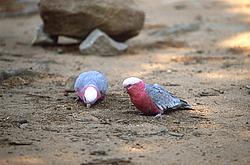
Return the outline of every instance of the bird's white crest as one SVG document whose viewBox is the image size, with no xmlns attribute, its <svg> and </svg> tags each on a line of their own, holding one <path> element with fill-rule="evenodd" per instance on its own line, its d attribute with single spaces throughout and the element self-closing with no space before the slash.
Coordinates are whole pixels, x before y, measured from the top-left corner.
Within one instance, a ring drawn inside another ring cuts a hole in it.
<svg viewBox="0 0 250 165">
<path fill-rule="evenodd" d="M 95 88 L 91 86 L 87 87 L 85 91 L 84 96 L 87 102 L 87 103 L 91 103 L 95 101 L 97 98 L 97 92 Z"/>
<path fill-rule="evenodd" d="M 135 77 L 131 77 L 126 79 L 123 81 L 123 87 L 127 87 L 129 85 L 133 85 L 142 81 L 141 79 Z"/>
</svg>

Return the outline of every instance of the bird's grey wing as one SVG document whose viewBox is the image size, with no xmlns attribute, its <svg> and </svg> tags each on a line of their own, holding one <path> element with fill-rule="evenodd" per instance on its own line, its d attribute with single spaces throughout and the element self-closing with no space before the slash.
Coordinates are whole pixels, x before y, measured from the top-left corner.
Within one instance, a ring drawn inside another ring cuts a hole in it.
<svg viewBox="0 0 250 165">
<path fill-rule="evenodd" d="M 88 78 L 88 73 L 86 72 L 79 74 L 76 79 L 74 85 L 74 90 L 76 91 L 85 86 L 87 81 L 86 80 L 87 76 Z"/>
<path fill-rule="evenodd" d="M 104 74 L 100 73 L 99 73 L 97 77 L 96 75 L 96 86 L 98 87 L 102 94 L 106 94 L 108 89 L 108 83 L 107 79 Z"/>
<path fill-rule="evenodd" d="M 181 100 L 169 92 L 161 86 L 157 84 L 147 84 L 146 87 L 147 94 L 148 94 L 156 105 L 156 106 L 162 110 L 173 109 L 179 105 L 181 104 Z"/>
<path fill-rule="evenodd" d="M 108 82 L 104 74 L 101 73 L 97 71 L 87 71 L 89 72 L 84 72 L 79 75 L 76 80 L 74 86 L 75 91 L 76 91 L 82 88 L 87 85 L 89 85 L 91 84 L 96 86 L 101 92 L 101 93 L 106 94 L 108 87 Z"/>
<path fill-rule="evenodd" d="M 81 88 L 87 85 L 91 84 L 96 85 L 96 81 L 99 79 L 98 75 L 99 77 L 100 73 L 96 71 L 89 71 L 81 73 L 80 73 L 76 79 L 74 86 L 75 91 L 76 90 Z"/>
</svg>

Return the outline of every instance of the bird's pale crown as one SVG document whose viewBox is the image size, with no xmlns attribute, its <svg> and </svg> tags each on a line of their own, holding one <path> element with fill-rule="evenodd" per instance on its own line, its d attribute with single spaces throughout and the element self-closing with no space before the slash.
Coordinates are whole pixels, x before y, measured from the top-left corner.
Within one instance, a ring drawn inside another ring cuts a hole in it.
<svg viewBox="0 0 250 165">
<path fill-rule="evenodd" d="M 141 79 L 135 77 L 131 77 L 126 79 L 123 81 L 123 87 L 126 87 L 130 85 L 133 85 L 142 81 Z"/>
</svg>

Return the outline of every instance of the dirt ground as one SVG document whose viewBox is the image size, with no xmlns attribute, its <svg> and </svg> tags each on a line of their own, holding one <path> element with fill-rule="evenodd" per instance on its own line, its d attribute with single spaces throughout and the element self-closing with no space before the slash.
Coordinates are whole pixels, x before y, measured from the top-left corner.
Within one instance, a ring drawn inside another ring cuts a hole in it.
<svg viewBox="0 0 250 165">
<path fill-rule="evenodd" d="M 126 53 L 114 57 L 88 56 L 80 55 L 77 48 L 78 44 L 71 44 L 71 40 L 60 38 L 60 45 L 49 47 L 34 47 L 30 46 L 37 25 L 42 22 L 38 14 L 0 18 L 0 84 L 0 165 L 18 164 L 22 165 L 41 165 L 50 164 L 67 165 L 104 164 L 108 165 L 147 164 L 250 164 L 250 115 L 250 0 L 191 0 L 187 1 L 163 0 L 138 0 L 138 4 L 146 13 L 146 20 L 144 28 L 140 35 L 128 41 L 129 49 Z M 174 94 L 186 100 L 193 106 L 194 110 L 175 111 L 165 114 L 162 119 L 158 119 L 140 114 L 130 102 L 128 96 L 122 89 L 122 80 L 130 76 L 137 76 L 149 83 L 157 83 L 161 84 Z M 64 91 L 68 85 L 68 78 L 88 70 L 100 70 L 106 74 L 110 83 L 109 94 L 105 100 L 89 109 L 74 100 L 77 96 L 73 93 L 66 95 Z M 176 30 L 177 25 L 183 27 Z"/>
</svg>

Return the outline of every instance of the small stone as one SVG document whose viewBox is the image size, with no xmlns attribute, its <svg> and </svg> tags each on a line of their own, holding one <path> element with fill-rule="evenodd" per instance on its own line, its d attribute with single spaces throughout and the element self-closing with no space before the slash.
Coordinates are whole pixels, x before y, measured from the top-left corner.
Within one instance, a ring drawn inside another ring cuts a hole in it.
<svg viewBox="0 0 250 165">
<path fill-rule="evenodd" d="M 80 140 L 77 138 L 71 138 L 69 139 L 73 142 L 78 142 Z"/>
<path fill-rule="evenodd" d="M 183 133 L 173 132 L 168 132 L 169 135 L 177 137 L 183 137 L 185 135 Z"/>
<path fill-rule="evenodd" d="M 195 131 L 197 132 L 193 132 L 193 135 L 197 137 L 199 137 L 203 134 L 202 133 Z"/>
<path fill-rule="evenodd" d="M 174 8 L 177 10 L 181 10 L 186 9 L 187 6 L 184 4 L 177 4 L 179 5 L 175 5 Z"/>
<path fill-rule="evenodd" d="M 55 45 L 57 43 L 58 39 L 58 37 L 56 36 L 52 36 L 45 32 L 44 33 L 44 29 L 43 25 L 39 25 L 41 26 L 38 26 L 36 30 L 36 34 L 31 44 L 34 46 L 38 45 L 42 46 L 49 45 Z"/>
<path fill-rule="evenodd" d="M 72 109 L 72 107 L 68 107 L 65 109 L 70 110 Z"/>
<path fill-rule="evenodd" d="M 196 53 L 201 54 L 205 52 L 202 50 L 197 50 Z"/>
<path fill-rule="evenodd" d="M 64 50 L 59 48 L 58 50 L 57 48 L 57 54 L 63 54 L 64 52 Z"/>
<path fill-rule="evenodd" d="M 21 119 L 23 120 L 19 120 L 18 123 L 21 124 L 25 124 L 29 122 L 25 119 Z"/>
<path fill-rule="evenodd" d="M 211 91 L 203 91 L 199 93 L 199 96 L 202 97 L 215 96 L 219 96 L 220 92 L 218 91 L 213 91 L 209 90 Z"/>
<path fill-rule="evenodd" d="M 74 84 L 77 77 L 78 76 L 72 75 L 74 76 L 70 76 L 65 82 L 65 91 L 74 91 Z M 64 92 L 67 94 L 66 97 L 68 94 L 68 92 Z"/>
<path fill-rule="evenodd" d="M 202 73 L 202 70 L 198 70 L 197 73 Z"/>
<path fill-rule="evenodd" d="M 166 36 L 164 37 L 171 35 L 175 35 L 187 33 L 192 32 L 198 31 L 200 28 L 200 23 L 194 22 L 195 23 L 185 24 L 177 24 L 171 27 L 163 27 L 155 29 L 150 30 L 148 31 L 148 35 L 162 38 L 162 37 Z"/>
<path fill-rule="evenodd" d="M 103 32 L 97 29 L 96 29 L 80 44 L 79 48 L 81 53 L 85 55 L 93 55 L 110 56 L 117 55 L 126 50 L 128 46 L 126 44 L 117 42 L 112 39 Z"/>
<path fill-rule="evenodd" d="M 169 69 L 168 68 L 167 73 L 172 73 L 172 71 L 173 70 Z"/>
<path fill-rule="evenodd" d="M 180 124 L 180 121 L 176 120 L 172 122 L 175 124 Z"/>
<path fill-rule="evenodd" d="M 28 123 L 23 123 L 25 124 L 22 124 L 18 127 L 22 129 L 23 129 L 27 127 L 28 125 Z"/>
<path fill-rule="evenodd" d="M 104 156 L 109 155 L 104 151 L 100 151 L 102 150 L 98 151 L 94 151 L 89 154 L 92 155 Z"/>
<path fill-rule="evenodd" d="M 224 146 L 220 145 L 217 145 L 216 148 L 222 148 Z"/>
</svg>

